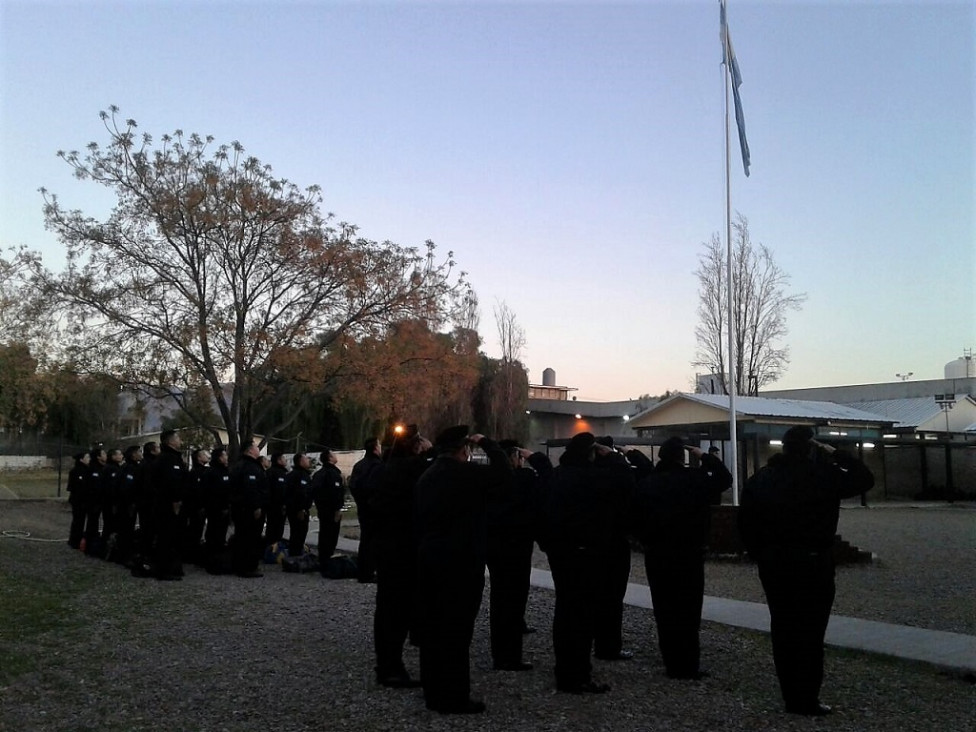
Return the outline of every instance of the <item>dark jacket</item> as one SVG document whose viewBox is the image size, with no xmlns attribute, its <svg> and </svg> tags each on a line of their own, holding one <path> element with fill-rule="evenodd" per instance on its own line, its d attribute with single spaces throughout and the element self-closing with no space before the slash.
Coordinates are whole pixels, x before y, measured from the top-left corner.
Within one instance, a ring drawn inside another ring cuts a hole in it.
<svg viewBox="0 0 976 732">
<path fill-rule="evenodd" d="M 543 485 L 553 469 L 548 457 L 541 453 L 535 453 L 527 459 L 531 467 L 520 467 L 512 470 L 510 478 L 495 485 L 489 490 L 487 498 L 487 526 L 489 541 L 510 539 L 532 541 L 538 532 L 538 516 L 543 495 Z"/>
<path fill-rule="evenodd" d="M 384 530 L 402 531 L 408 534 L 413 534 L 414 490 L 417 482 L 432 462 L 429 454 L 414 455 L 389 453 L 383 460 L 381 465 L 372 470 L 368 477 L 368 506 Z"/>
<path fill-rule="evenodd" d="M 259 509 L 266 510 L 269 500 L 269 483 L 268 478 L 258 459 L 244 454 L 231 473 L 231 503 L 234 511 L 253 511 Z"/>
<path fill-rule="evenodd" d="M 589 461 L 585 455 L 572 454 L 567 451 L 561 456 L 559 466 L 553 469 L 545 513 L 545 542 L 547 551 L 582 548 L 600 551 L 611 551 L 618 542 L 630 507 L 634 484 L 632 469 L 622 455 L 614 453 L 598 463 Z"/>
<path fill-rule="evenodd" d="M 286 475 L 284 490 L 284 501 L 287 512 L 291 514 L 301 510 L 309 511 L 313 503 L 312 488 L 312 474 L 308 469 L 297 466 Z"/>
<path fill-rule="evenodd" d="M 182 501 L 187 490 L 188 470 L 179 451 L 167 445 L 163 445 L 159 454 L 151 464 L 151 476 L 155 504 L 165 506 Z"/>
<path fill-rule="evenodd" d="M 106 505 L 116 505 L 120 503 L 122 499 L 122 483 L 123 467 L 124 463 L 119 463 L 109 460 L 102 469 L 101 478 L 103 493 L 103 500 Z"/>
<path fill-rule="evenodd" d="M 345 491 L 342 474 L 338 467 L 330 463 L 326 463 L 312 477 L 312 495 L 320 520 L 324 520 L 328 516 L 330 521 L 332 515 L 343 507 L 345 499 Z"/>
<path fill-rule="evenodd" d="M 190 468 L 186 494 L 184 498 L 184 511 L 198 511 L 203 510 L 205 506 L 206 486 L 210 470 L 209 466 L 196 463 Z"/>
<path fill-rule="evenodd" d="M 819 451 L 810 456 L 777 454 L 748 480 L 743 491 L 739 513 L 740 533 L 748 552 L 758 560 L 767 552 L 825 552 L 831 549 L 837 528 L 840 500 L 858 495 L 869 490 L 874 484 L 873 473 L 859 460 L 839 449 L 829 456 Z"/>
<path fill-rule="evenodd" d="M 349 480 L 349 491 L 356 503 L 361 515 L 365 507 L 367 511 L 370 498 L 371 475 L 382 463 L 382 458 L 374 453 L 367 453 L 362 459 L 355 463 L 351 472 Z"/>
<path fill-rule="evenodd" d="M 232 494 L 230 469 L 218 460 L 210 464 L 204 478 L 203 488 L 204 496 L 204 505 L 207 512 L 211 514 L 216 514 L 230 509 Z"/>
<path fill-rule="evenodd" d="M 284 504 L 285 484 L 288 472 L 282 465 L 273 464 L 267 471 L 269 487 L 269 506 L 280 506 Z"/>
<path fill-rule="evenodd" d="M 69 470 L 67 481 L 67 490 L 69 493 L 69 503 L 76 505 L 83 505 L 87 503 L 89 499 L 89 487 L 93 482 L 89 466 L 80 461 L 76 461 L 75 465 Z"/>
<path fill-rule="evenodd" d="M 139 497 L 139 491 L 141 486 L 142 476 L 141 462 L 127 461 L 122 464 L 120 479 L 120 491 L 123 503 L 135 505 Z"/>
<path fill-rule="evenodd" d="M 486 504 L 488 491 L 512 480 L 512 468 L 504 451 L 493 441 L 483 438 L 479 445 L 488 456 L 489 465 L 470 462 L 461 462 L 448 455 L 439 455 L 416 483 L 415 530 L 421 564 L 435 573 L 468 570 L 480 571 L 483 575 L 487 549 Z"/>
<path fill-rule="evenodd" d="M 719 458 L 704 454 L 699 467 L 687 467 L 676 462 L 662 461 L 637 484 L 632 518 L 633 532 L 642 543 L 647 553 L 656 557 L 694 557 L 703 555 L 706 544 L 712 503 L 732 485 L 732 475 Z"/>
</svg>

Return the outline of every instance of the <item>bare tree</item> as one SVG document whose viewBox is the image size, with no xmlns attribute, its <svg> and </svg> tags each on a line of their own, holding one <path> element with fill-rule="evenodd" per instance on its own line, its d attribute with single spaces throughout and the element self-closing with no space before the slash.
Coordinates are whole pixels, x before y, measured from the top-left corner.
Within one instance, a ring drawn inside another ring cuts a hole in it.
<svg viewBox="0 0 976 732">
<path fill-rule="evenodd" d="M 303 411 L 301 402 L 278 424 L 263 424 L 257 407 L 281 384 L 305 384 L 305 399 L 322 391 L 329 377 L 324 356 L 346 337 L 367 337 L 398 320 L 419 316 L 436 328 L 446 321 L 455 298 L 468 289 L 463 277 L 453 275 L 453 254 L 437 264 L 430 241 L 423 250 L 359 238 L 356 227 L 321 214 L 319 188 L 302 189 L 272 175 L 270 167 L 247 155 L 239 142 L 213 147 L 213 138 L 178 132 L 161 137 L 157 146 L 149 134 L 138 135 L 133 119 L 121 124 L 114 107 L 100 115 L 110 138 L 106 148 L 91 142 L 84 153 L 59 152 L 78 177 L 105 186 L 117 196 L 117 204 L 106 222 L 61 207 L 57 197 L 44 191 L 46 223 L 67 248 L 68 268 L 56 275 L 37 265 L 34 281 L 46 299 L 69 314 L 75 327 L 66 330 L 68 355 L 80 370 L 113 374 L 131 387 L 154 394 L 162 386 L 183 410 L 203 421 L 188 397 L 204 386 L 210 390 L 233 451 L 241 439 L 258 430 L 268 434 L 284 428 Z"/>
<path fill-rule="evenodd" d="M 518 324 L 515 313 L 507 305 L 503 300 L 496 304 L 494 313 L 501 351 L 502 361 L 506 363 L 520 362 L 525 343 L 525 336 L 524 329 Z"/>
<path fill-rule="evenodd" d="M 481 427 L 496 437 L 520 438 L 525 430 L 525 409 L 528 393 L 528 379 L 521 359 L 526 340 L 524 330 L 518 323 L 515 314 L 502 300 L 495 305 L 494 314 L 501 352 L 500 360 L 483 359 L 482 372 L 476 401 L 479 405 L 476 411 Z"/>
<path fill-rule="evenodd" d="M 761 387 L 777 380 L 789 362 L 789 347 L 780 344 L 787 333 L 786 314 L 792 310 L 798 310 L 806 298 L 806 294 L 788 294 L 789 277 L 775 262 L 771 251 L 763 244 L 753 245 L 750 238 L 747 219 L 738 214 L 733 226 L 732 259 L 732 331 L 735 350 L 735 394 L 756 395 Z M 705 251 L 699 258 L 699 266 L 695 273 L 699 281 L 699 323 L 696 329 L 698 351 L 693 365 L 704 368 L 718 377 L 725 394 L 729 393 L 728 374 L 729 359 L 728 348 L 729 318 L 726 257 L 726 248 L 717 234 L 713 234 L 711 241 L 703 244 Z"/>
</svg>

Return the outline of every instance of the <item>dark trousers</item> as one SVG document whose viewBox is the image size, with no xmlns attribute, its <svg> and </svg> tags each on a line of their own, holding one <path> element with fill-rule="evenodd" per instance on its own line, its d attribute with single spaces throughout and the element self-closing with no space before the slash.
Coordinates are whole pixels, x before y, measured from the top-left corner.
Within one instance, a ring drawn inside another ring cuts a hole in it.
<svg viewBox="0 0 976 732">
<path fill-rule="evenodd" d="M 183 524 L 178 514 L 174 512 L 170 504 L 159 504 L 155 518 L 156 536 L 152 562 L 154 571 L 157 576 L 181 576 L 183 572 L 182 561 Z"/>
<path fill-rule="evenodd" d="M 489 601 L 491 649 L 493 659 L 496 664 L 519 663 L 522 659 L 523 633 L 523 622 L 529 590 L 533 542 L 531 538 L 508 537 L 502 538 L 489 538 L 487 565 L 490 576 L 490 597 Z"/>
<path fill-rule="evenodd" d="M 425 578 L 423 565 L 420 571 L 419 591 L 422 598 L 420 611 L 422 634 L 420 653 L 421 680 L 427 707 L 433 709 L 457 707 L 470 700 L 470 665 L 469 652 L 484 587 L 484 565 L 447 573 L 435 571 Z"/>
<path fill-rule="evenodd" d="M 555 655 L 555 674 L 558 687 L 572 687 L 591 681 L 592 664 L 590 660 L 600 597 L 609 591 L 606 570 L 606 554 L 591 549 L 556 547 L 550 546 L 548 553 L 549 563 L 555 588 L 555 605 L 553 623 L 553 643 Z"/>
<path fill-rule="evenodd" d="M 130 503 L 122 503 L 118 507 L 115 519 L 115 524 L 117 535 L 117 539 L 115 551 L 117 561 L 127 563 L 133 555 L 134 547 L 136 512 L 135 506 Z"/>
<path fill-rule="evenodd" d="M 185 523 L 182 552 L 185 560 L 198 563 L 203 562 L 204 556 L 202 544 L 206 521 L 206 515 L 203 507 L 191 507 L 184 512 L 184 519 Z"/>
<path fill-rule="evenodd" d="M 815 554 L 780 551 L 764 556 L 759 563 L 759 574 L 769 607 L 774 661 L 784 701 L 788 707 L 803 708 L 817 704 L 823 679 L 824 638 L 835 594 L 834 565 L 829 551 Z"/>
<path fill-rule="evenodd" d="M 70 503 L 72 512 L 72 517 L 69 532 L 68 544 L 73 548 L 79 548 L 82 539 L 84 535 L 84 531 L 87 514 L 87 507 L 79 500 L 75 500 Z"/>
<path fill-rule="evenodd" d="M 322 560 L 328 559 L 335 553 L 339 537 L 341 522 L 333 521 L 333 514 L 329 514 L 324 518 L 320 512 L 319 531 L 319 539 L 318 543 L 319 555 Z"/>
<path fill-rule="evenodd" d="M 102 536 L 103 540 L 108 541 L 112 535 L 118 533 L 119 515 L 119 506 L 116 501 L 110 500 L 103 503 L 102 522 Z"/>
<path fill-rule="evenodd" d="M 205 550 L 207 555 L 211 557 L 220 552 L 226 547 L 227 537 L 230 521 L 230 510 L 223 508 L 213 507 L 206 510 L 206 525 L 204 533 Z"/>
<path fill-rule="evenodd" d="M 232 509 L 232 518 L 235 525 L 232 554 L 232 570 L 239 575 L 252 573 L 257 571 L 264 550 L 262 538 L 262 533 L 264 525 L 263 515 L 255 519 L 253 508 Z"/>
<path fill-rule="evenodd" d="M 699 672 L 700 654 L 699 636 L 704 588 L 704 563 L 701 554 L 686 557 L 673 555 L 661 556 L 645 554 L 645 566 L 649 583 L 660 649 L 666 672 L 673 677 L 691 677 Z"/>
<path fill-rule="evenodd" d="M 377 555 L 377 573 L 376 604 L 374 616 L 374 644 L 376 656 L 376 671 L 378 679 L 406 673 L 402 658 L 404 644 L 415 622 L 416 604 L 416 549 L 407 542 L 399 542 L 395 544 L 380 546 Z"/>
<path fill-rule="evenodd" d="M 86 553 L 91 554 L 98 551 L 98 547 L 101 537 L 100 524 L 102 515 L 103 507 L 100 502 L 92 502 L 87 505 L 87 510 L 84 533 L 86 545 Z"/>
<path fill-rule="evenodd" d="M 375 578 L 376 570 L 376 552 L 375 539 L 376 531 L 373 518 L 368 515 L 368 508 L 365 513 L 362 507 L 358 511 L 360 530 L 358 557 L 358 579 L 362 582 L 371 581 Z"/>
<path fill-rule="evenodd" d="M 156 519 L 151 501 L 147 500 L 139 500 L 136 505 L 138 516 L 138 521 L 139 529 L 135 549 L 136 553 L 140 555 L 144 561 L 148 562 L 153 553 L 156 535 Z"/>
<path fill-rule="evenodd" d="M 279 541 L 283 537 L 286 518 L 285 507 L 282 503 L 269 506 L 267 514 L 267 523 L 265 529 L 265 543 L 269 545 Z"/>
<path fill-rule="evenodd" d="M 288 549 L 289 556 L 300 556 L 304 554 L 304 549 L 309 527 L 309 520 L 307 511 L 293 511 L 288 514 L 289 534 Z"/>
<path fill-rule="evenodd" d="M 608 591 L 598 608 L 597 613 L 594 643 L 594 652 L 597 657 L 610 658 L 617 656 L 622 649 L 622 630 L 624 599 L 630 577 L 631 561 L 631 552 L 629 543 L 622 537 L 611 549 L 609 565 L 604 569 L 607 573 Z"/>
</svg>

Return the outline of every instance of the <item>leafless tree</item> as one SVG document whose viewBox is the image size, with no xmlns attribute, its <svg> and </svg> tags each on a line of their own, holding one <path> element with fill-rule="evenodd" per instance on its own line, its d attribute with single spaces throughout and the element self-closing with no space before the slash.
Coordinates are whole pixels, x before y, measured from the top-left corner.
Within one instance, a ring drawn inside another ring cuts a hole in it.
<svg viewBox="0 0 976 732">
<path fill-rule="evenodd" d="M 495 305 L 494 313 L 501 351 L 502 361 L 506 363 L 520 362 L 526 341 L 524 330 L 518 323 L 515 314 L 503 300 Z"/>
<path fill-rule="evenodd" d="M 756 395 L 761 387 L 777 380 L 789 362 L 789 348 L 781 343 L 787 334 L 787 312 L 798 310 L 806 298 L 806 294 L 788 294 L 790 278 L 775 262 L 771 250 L 763 244 L 754 246 L 750 238 L 747 219 L 738 214 L 733 226 L 732 257 L 732 330 L 735 352 L 735 394 Z M 725 394 L 729 393 L 728 376 L 729 320 L 726 247 L 717 234 L 713 234 L 711 241 L 703 244 L 705 251 L 699 258 L 699 266 L 695 273 L 699 281 L 699 323 L 696 330 L 698 348 L 694 365 L 718 376 Z"/>
</svg>

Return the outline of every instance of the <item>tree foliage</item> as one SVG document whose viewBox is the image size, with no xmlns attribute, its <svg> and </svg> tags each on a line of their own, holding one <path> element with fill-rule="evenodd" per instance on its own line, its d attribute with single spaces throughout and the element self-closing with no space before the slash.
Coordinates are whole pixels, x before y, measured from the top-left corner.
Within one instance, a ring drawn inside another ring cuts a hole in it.
<svg viewBox="0 0 976 732">
<path fill-rule="evenodd" d="M 336 402 L 346 411 L 358 408 L 363 416 L 373 415 L 383 426 L 400 421 L 418 424 L 425 433 L 433 435 L 449 425 L 472 422 L 471 399 L 479 374 L 478 336 L 463 328 L 457 328 L 451 333 L 434 332 L 423 319 L 401 320 L 379 336 L 344 343 L 341 353 L 342 386 L 336 395 Z"/>
<path fill-rule="evenodd" d="M 22 343 L 0 344 L 0 428 L 6 430 L 38 427 L 43 424 L 51 396 L 47 381 L 37 372 L 38 362 L 32 355 L 28 346 Z"/>
<path fill-rule="evenodd" d="M 787 334 L 786 314 L 792 310 L 798 310 L 806 298 L 805 294 L 788 294 L 790 278 L 775 262 L 771 250 L 762 244 L 754 246 L 750 238 L 747 219 L 738 214 L 733 226 L 732 257 L 732 330 L 735 352 L 735 394 L 756 395 L 761 387 L 777 380 L 789 362 L 789 348 L 781 343 Z M 703 244 L 705 251 L 699 258 L 699 266 L 695 273 L 699 282 L 699 322 L 696 328 L 697 357 L 693 364 L 719 377 L 724 393 L 729 393 L 728 373 L 729 367 L 729 324 L 727 258 L 726 248 L 717 234 L 713 234 L 711 241 Z"/>
<path fill-rule="evenodd" d="M 526 412 L 528 401 L 528 377 L 524 366 L 518 361 L 509 361 L 482 357 L 481 370 L 474 402 L 475 421 L 480 431 L 498 439 L 510 438 L 524 441 L 528 436 L 528 419 Z"/>
<path fill-rule="evenodd" d="M 118 201 L 104 222 L 63 207 L 56 195 L 43 191 L 45 221 L 67 248 L 68 267 L 56 275 L 35 264 L 34 277 L 45 298 L 69 317 L 64 336 L 65 355 L 83 370 L 115 374 L 128 386 L 153 391 L 161 387 L 200 425 L 207 416 L 195 413 L 193 396 L 204 386 L 212 395 L 233 450 L 248 433 L 273 433 L 281 426 L 265 423 L 255 406 L 286 384 L 297 385 L 303 396 L 288 419 L 294 420 L 311 398 L 330 383 L 329 354 L 354 338 L 369 342 L 397 322 L 418 317 L 436 330 L 469 290 L 462 274 L 455 274 L 452 253 L 437 263 L 432 242 L 421 249 L 365 239 L 350 225 L 321 214 L 319 188 L 300 189 L 288 180 L 274 177 L 270 167 L 249 156 L 239 142 L 214 146 L 213 138 L 175 131 L 156 142 L 130 119 L 121 124 L 115 107 L 100 114 L 109 137 L 106 147 L 91 142 L 84 152 L 59 152 L 78 178 L 110 189 Z"/>
</svg>

